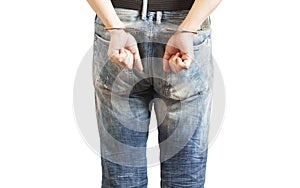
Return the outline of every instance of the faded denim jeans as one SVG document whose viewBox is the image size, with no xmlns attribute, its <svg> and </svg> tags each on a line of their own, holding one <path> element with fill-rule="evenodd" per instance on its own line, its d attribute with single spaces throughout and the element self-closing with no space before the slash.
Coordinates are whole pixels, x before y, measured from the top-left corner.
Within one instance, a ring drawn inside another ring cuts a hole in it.
<svg viewBox="0 0 300 188">
<path fill-rule="evenodd" d="M 211 51 L 211 38 L 210 19 L 206 20 L 193 38 L 195 58 L 189 69 L 176 73 L 163 71 L 162 59 L 167 41 L 174 33 L 187 14 L 188 10 L 174 11 L 162 11 L 161 19 L 157 16 L 157 12 L 148 11 L 146 20 L 142 20 L 139 11 L 120 8 L 116 8 L 116 12 L 125 25 L 127 30 L 136 38 L 144 69 L 141 73 L 135 69 L 129 70 L 109 61 L 107 53 L 110 37 L 101 20 L 96 15 L 95 22 L 95 32 L 93 58 L 93 80 L 95 91 L 95 99 L 96 113 L 100 138 L 102 174 L 102 188 L 146 188 L 148 183 L 147 174 L 147 164 L 152 163 L 152 158 L 146 157 L 150 118 L 153 105 L 156 116 L 158 133 L 159 148 L 158 152 L 160 157 L 161 173 L 161 188 L 204 188 L 207 157 L 208 141 L 208 134 L 211 112 L 213 77 L 213 63 Z M 155 151 L 150 149 L 150 154 Z"/>
</svg>

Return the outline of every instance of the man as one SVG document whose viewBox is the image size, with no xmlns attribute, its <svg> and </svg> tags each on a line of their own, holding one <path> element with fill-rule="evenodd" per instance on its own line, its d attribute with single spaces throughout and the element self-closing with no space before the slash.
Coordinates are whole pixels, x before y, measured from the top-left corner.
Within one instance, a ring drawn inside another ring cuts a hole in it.
<svg viewBox="0 0 300 188">
<path fill-rule="evenodd" d="M 158 124 L 161 170 L 161 188 L 177 188 L 181 187 L 198 188 L 204 188 L 207 154 L 207 140 L 212 98 L 213 66 L 211 51 L 211 33 L 209 16 L 222 0 L 170 0 L 166 1 L 152 0 L 148 1 L 128 0 L 87 0 L 96 13 L 93 67 L 93 80 L 95 88 L 95 96 L 96 112 L 100 137 L 102 169 L 102 188 L 124 188 L 135 187 L 142 188 L 147 187 L 147 169 L 146 148 L 152 104 L 154 104 Z"/>
</svg>

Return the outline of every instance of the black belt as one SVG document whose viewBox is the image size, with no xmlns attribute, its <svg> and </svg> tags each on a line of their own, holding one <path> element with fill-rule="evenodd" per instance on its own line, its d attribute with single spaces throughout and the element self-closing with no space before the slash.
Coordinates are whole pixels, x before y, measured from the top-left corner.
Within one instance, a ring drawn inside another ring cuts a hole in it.
<svg viewBox="0 0 300 188">
<path fill-rule="evenodd" d="M 149 0 L 147 10 L 152 11 L 168 11 L 185 10 L 189 10 L 192 6 L 194 2 L 194 0 Z M 142 9 L 142 0 L 111 0 L 112 3 L 115 8 L 124 8 L 137 10 L 141 11 Z"/>
</svg>

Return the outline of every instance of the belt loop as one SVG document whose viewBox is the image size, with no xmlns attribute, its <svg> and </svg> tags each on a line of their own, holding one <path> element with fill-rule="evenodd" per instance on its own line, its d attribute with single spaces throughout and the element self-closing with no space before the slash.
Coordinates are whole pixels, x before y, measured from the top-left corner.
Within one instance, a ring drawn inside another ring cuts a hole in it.
<svg viewBox="0 0 300 188">
<path fill-rule="evenodd" d="M 142 20 L 146 20 L 147 8 L 148 4 L 148 0 L 143 0 L 142 9 Z"/>
<path fill-rule="evenodd" d="M 162 12 L 163 11 L 157 11 L 156 14 L 156 24 L 159 24 L 157 25 L 161 24 Z"/>
</svg>

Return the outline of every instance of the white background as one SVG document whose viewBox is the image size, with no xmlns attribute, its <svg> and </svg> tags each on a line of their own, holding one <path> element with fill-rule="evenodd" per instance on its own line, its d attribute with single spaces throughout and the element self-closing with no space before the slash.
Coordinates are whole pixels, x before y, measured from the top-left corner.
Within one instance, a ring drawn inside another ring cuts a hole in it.
<svg viewBox="0 0 300 188">
<path fill-rule="evenodd" d="M 0 187 L 6 188 L 29 187 L 36 188 L 71 187 L 76 188 L 82 187 L 95 188 L 100 187 L 101 174 L 100 159 L 87 146 L 80 135 L 74 117 L 72 103 L 74 78 L 81 59 L 93 43 L 93 27 L 94 13 L 85 0 L 44 1 L 30 0 L 25 1 L 18 0 L 14 1 L 1 1 L 0 6 L 0 115 Z M 224 0 L 212 15 L 214 55 L 222 72 L 227 94 L 225 119 L 219 137 L 209 151 L 206 188 L 228 187 L 233 188 L 284 188 L 299 188 L 300 155 L 299 151 L 300 137 L 300 122 L 299 118 L 300 94 L 299 54 L 300 32 L 299 22 L 300 14 L 297 1 L 253 0 L 249 1 L 233 0 Z M 159 188 L 159 168 L 149 168 L 149 188 Z"/>
</svg>

